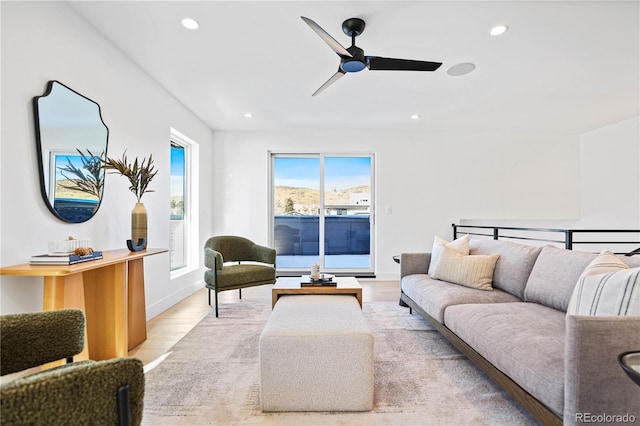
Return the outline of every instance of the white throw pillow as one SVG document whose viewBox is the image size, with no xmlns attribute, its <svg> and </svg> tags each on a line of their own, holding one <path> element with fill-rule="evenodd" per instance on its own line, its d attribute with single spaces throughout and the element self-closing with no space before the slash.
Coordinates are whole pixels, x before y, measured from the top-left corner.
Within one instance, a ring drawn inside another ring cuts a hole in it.
<svg viewBox="0 0 640 426">
<path fill-rule="evenodd" d="M 606 316 L 640 316 L 640 267 L 631 269 L 624 269 L 609 273 L 581 277 L 578 281 L 567 310 L 567 315 Z"/>
<path fill-rule="evenodd" d="M 492 290 L 493 273 L 499 256 L 498 254 L 484 255 L 464 255 L 445 246 L 443 246 L 439 261 L 432 275 L 432 278 L 482 290 Z"/>
<path fill-rule="evenodd" d="M 447 247 L 463 255 L 469 255 L 469 241 L 470 237 L 469 234 L 465 234 L 465 235 L 451 242 L 449 242 L 438 236 L 435 236 L 431 254 L 431 258 L 427 274 L 432 275 L 439 260 L 444 247 Z"/>
<path fill-rule="evenodd" d="M 607 250 L 603 250 L 599 255 L 590 262 L 580 276 L 569 302 L 567 309 L 567 315 L 571 312 L 575 312 L 578 295 L 578 291 L 577 288 L 582 279 L 589 276 L 599 275 L 616 272 L 629 269 L 630 267 L 621 260 L 613 253 Z"/>
</svg>

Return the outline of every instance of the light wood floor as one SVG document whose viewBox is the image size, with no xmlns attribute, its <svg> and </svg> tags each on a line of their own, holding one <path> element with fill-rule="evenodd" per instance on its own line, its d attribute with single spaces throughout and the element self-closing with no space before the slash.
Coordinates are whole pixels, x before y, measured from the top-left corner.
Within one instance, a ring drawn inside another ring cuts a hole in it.
<svg viewBox="0 0 640 426">
<path fill-rule="evenodd" d="M 147 322 L 147 340 L 129 352 L 129 356 L 134 356 L 142 360 L 144 364 L 150 363 L 163 355 L 211 311 L 212 307 L 208 305 L 207 290 L 203 288 Z M 363 302 L 380 301 L 399 301 L 399 281 L 381 281 L 360 279 L 359 281 L 363 288 Z M 247 288 L 242 290 L 242 298 L 248 300 L 260 300 L 271 301 L 271 285 Z M 220 304 L 219 315 L 224 315 L 224 304 L 238 302 L 238 291 L 233 290 L 220 293 L 218 297 Z"/>
</svg>

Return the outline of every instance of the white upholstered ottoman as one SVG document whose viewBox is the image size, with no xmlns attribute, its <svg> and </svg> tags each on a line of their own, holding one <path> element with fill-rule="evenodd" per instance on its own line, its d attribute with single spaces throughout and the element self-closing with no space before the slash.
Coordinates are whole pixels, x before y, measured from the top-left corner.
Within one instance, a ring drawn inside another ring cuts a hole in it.
<svg viewBox="0 0 640 426">
<path fill-rule="evenodd" d="M 373 409 L 374 379 L 374 337 L 363 315 L 357 299 L 353 296 L 333 295 L 294 295 L 280 297 L 260 337 L 259 350 L 261 378 L 260 387 L 260 398 L 263 411 L 365 411 Z"/>
</svg>

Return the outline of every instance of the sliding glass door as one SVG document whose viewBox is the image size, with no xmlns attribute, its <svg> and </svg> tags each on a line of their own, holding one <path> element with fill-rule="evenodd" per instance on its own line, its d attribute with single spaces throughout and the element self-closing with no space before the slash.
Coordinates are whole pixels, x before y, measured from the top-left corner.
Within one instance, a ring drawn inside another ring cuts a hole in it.
<svg viewBox="0 0 640 426">
<path fill-rule="evenodd" d="M 313 263 L 319 263 L 323 272 L 347 275 L 373 275 L 373 235 L 374 155 L 285 154 L 272 154 L 271 162 L 272 194 L 272 233 L 273 245 L 277 251 L 277 265 L 279 273 L 307 273 Z"/>
</svg>

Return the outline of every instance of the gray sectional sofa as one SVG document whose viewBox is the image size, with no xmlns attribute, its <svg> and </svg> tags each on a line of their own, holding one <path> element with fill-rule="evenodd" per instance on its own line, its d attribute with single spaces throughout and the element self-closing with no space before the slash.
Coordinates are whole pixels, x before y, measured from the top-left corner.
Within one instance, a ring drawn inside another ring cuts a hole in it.
<svg viewBox="0 0 640 426">
<path fill-rule="evenodd" d="M 428 273 L 431 253 L 401 253 L 401 302 L 419 313 L 500 386 L 543 424 L 577 424 L 620 419 L 612 416 L 632 416 L 640 423 L 640 388 L 627 377 L 617 362 L 618 353 L 640 349 L 640 316 L 578 316 L 566 314 L 570 298 L 581 274 L 597 255 L 548 246 L 536 247 L 505 241 L 472 238 L 469 243 L 470 255 L 500 254 L 493 272 L 493 290 L 488 291 L 471 288 L 432 278 Z M 640 267 L 640 256 L 622 258 L 631 267 Z"/>
</svg>

